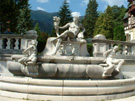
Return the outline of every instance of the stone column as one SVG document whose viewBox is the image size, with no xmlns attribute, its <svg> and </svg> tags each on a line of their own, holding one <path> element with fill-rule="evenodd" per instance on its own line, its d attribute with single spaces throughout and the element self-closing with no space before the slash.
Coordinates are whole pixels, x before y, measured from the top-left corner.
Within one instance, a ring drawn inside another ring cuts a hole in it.
<svg viewBox="0 0 135 101">
<path fill-rule="evenodd" d="M 16 38 L 15 44 L 15 48 L 13 48 L 18 50 L 19 48 L 19 39 Z"/>
<path fill-rule="evenodd" d="M 3 43 L 1 38 L 0 41 L 0 49 L 2 49 L 2 43 Z"/>
<path fill-rule="evenodd" d="M 7 45 L 6 49 L 10 49 L 10 45 L 11 41 L 10 43 L 10 38 L 7 38 Z"/>
</svg>

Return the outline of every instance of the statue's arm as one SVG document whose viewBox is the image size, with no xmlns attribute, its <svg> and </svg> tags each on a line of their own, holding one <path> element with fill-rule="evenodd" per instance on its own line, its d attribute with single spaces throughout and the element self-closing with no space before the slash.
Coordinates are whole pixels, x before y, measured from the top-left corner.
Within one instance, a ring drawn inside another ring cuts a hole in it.
<svg viewBox="0 0 135 101">
<path fill-rule="evenodd" d="M 34 47 L 32 45 L 30 46 L 23 51 L 23 53 L 26 53 L 32 48 Z"/>
<path fill-rule="evenodd" d="M 84 38 L 84 34 L 83 34 L 85 31 L 85 29 L 82 24 L 80 24 L 80 28 L 83 30 L 78 34 L 78 38 Z"/>
<path fill-rule="evenodd" d="M 60 29 L 65 29 L 69 27 L 70 23 L 67 23 L 65 26 L 61 27 L 58 28 Z"/>
<path fill-rule="evenodd" d="M 113 50 L 111 49 L 108 50 L 103 53 L 103 57 L 107 58 L 108 54 Z"/>
</svg>

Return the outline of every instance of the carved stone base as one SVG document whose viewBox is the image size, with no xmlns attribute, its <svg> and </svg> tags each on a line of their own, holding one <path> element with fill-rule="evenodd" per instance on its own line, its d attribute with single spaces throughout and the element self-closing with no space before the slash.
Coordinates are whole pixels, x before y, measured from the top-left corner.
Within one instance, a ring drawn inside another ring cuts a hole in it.
<svg viewBox="0 0 135 101">
<path fill-rule="evenodd" d="M 87 45 L 86 40 L 82 39 L 75 39 L 67 41 L 62 41 L 60 46 L 56 53 L 57 54 L 53 54 L 55 53 L 57 41 L 52 42 L 53 39 L 56 39 L 54 38 L 48 38 L 46 46 L 42 54 L 43 56 L 50 55 L 65 56 L 89 56 L 89 54 L 87 50 Z"/>
</svg>

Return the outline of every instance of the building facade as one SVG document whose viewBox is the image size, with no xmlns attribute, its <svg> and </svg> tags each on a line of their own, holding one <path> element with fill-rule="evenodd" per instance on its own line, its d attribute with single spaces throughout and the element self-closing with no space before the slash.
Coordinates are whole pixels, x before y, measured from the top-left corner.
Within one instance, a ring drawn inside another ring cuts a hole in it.
<svg viewBox="0 0 135 101">
<path fill-rule="evenodd" d="M 128 8 L 123 20 L 124 24 L 125 33 L 126 37 L 126 41 L 135 41 L 135 0 L 128 0 L 129 3 Z"/>
</svg>

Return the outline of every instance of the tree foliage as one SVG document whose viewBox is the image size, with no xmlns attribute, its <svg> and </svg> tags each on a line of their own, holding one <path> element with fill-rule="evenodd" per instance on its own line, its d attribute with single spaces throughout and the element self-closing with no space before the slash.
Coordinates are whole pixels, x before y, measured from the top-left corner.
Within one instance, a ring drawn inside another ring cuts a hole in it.
<svg viewBox="0 0 135 101">
<path fill-rule="evenodd" d="M 114 35 L 113 40 L 118 40 L 125 41 L 125 36 L 124 29 L 123 25 L 119 26 L 118 26 L 114 28 Z"/>
<path fill-rule="evenodd" d="M 109 7 L 111 6 L 108 6 L 105 12 L 100 15 L 95 25 L 94 34 L 94 35 L 101 34 L 105 35 L 107 37 L 105 38 L 111 39 L 124 41 L 125 37 L 124 31 L 123 22 L 122 20 L 125 14 L 126 8 L 123 6 L 119 7 L 115 5 L 116 6 Z M 116 37 L 121 36 L 121 38 L 118 38 Z"/>
<path fill-rule="evenodd" d="M 28 1 L 30 0 L 3 0 L 5 1 L 1 0 L 0 1 L 0 24 L 1 22 L 3 26 L 2 28 L 2 32 L 5 32 L 7 28 L 8 29 L 9 29 L 13 32 L 17 32 L 16 30 L 18 17 L 20 14 L 20 9 L 26 8 L 26 6 L 28 10 L 29 8 L 29 6 Z M 29 13 L 30 15 L 30 11 L 28 11 L 27 14 Z"/>
<path fill-rule="evenodd" d="M 102 13 L 98 19 L 96 23 L 94 31 L 94 35 L 100 34 L 104 34 L 102 35 L 106 36 L 107 39 L 113 39 L 113 29 L 114 25 L 113 20 L 113 14 L 112 10 L 110 6 L 108 6 L 104 14 Z"/>
<path fill-rule="evenodd" d="M 48 33 L 42 32 L 40 30 L 39 24 L 37 23 L 34 28 L 35 31 L 37 31 L 38 37 L 37 42 L 38 40 L 38 44 L 37 47 L 39 53 L 43 51 L 45 47 L 46 42 L 48 37 Z"/>
<path fill-rule="evenodd" d="M 114 25 L 114 26 L 113 33 L 114 31 L 113 39 L 116 40 L 125 41 L 125 35 L 124 31 L 123 22 L 122 20 L 125 14 L 126 10 L 126 8 L 122 5 L 121 7 L 117 7 L 117 8 L 114 6 L 112 7 L 114 15 L 114 19 L 113 17 L 114 21 L 113 19 Z M 116 11 L 114 11 L 117 10 L 117 14 Z M 115 7 L 115 10 L 114 9 Z"/>
<path fill-rule="evenodd" d="M 21 9 L 20 10 L 20 15 L 16 18 L 18 19 L 17 24 L 17 28 L 16 26 L 17 33 L 21 34 L 19 33 L 23 34 L 28 30 L 32 28 L 32 21 L 30 17 L 30 11 L 27 6 L 25 8 Z"/>
<path fill-rule="evenodd" d="M 113 29 L 114 25 L 113 20 L 113 15 L 112 8 L 109 6 L 108 6 L 105 12 L 103 23 L 103 30 L 102 28 L 101 33 L 105 35 L 107 37 L 105 38 L 112 39 L 113 39 Z"/>
<path fill-rule="evenodd" d="M 96 22 L 94 32 L 94 36 L 98 34 L 102 34 L 100 33 L 103 28 L 103 23 L 105 14 L 103 13 L 102 12 Z"/>
<path fill-rule="evenodd" d="M 71 11 L 70 11 L 68 2 L 66 1 L 68 0 L 64 0 L 64 1 L 60 9 L 58 14 L 61 19 L 60 24 L 60 26 L 63 26 L 69 22 L 72 21 Z"/>
<path fill-rule="evenodd" d="M 89 0 L 89 4 L 87 6 L 86 13 L 85 11 L 85 16 L 83 22 L 83 24 L 86 30 L 85 32 L 85 36 L 86 38 L 91 37 L 93 37 L 94 28 L 96 21 L 98 17 L 98 14 L 97 9 L 98 5 L 96 1 L 97 0 Z"/>
</svg>

